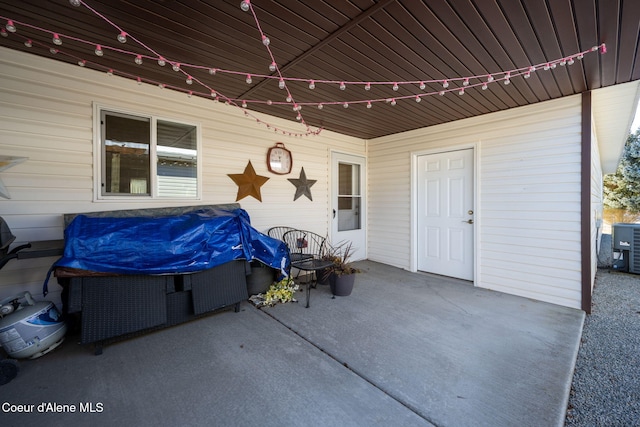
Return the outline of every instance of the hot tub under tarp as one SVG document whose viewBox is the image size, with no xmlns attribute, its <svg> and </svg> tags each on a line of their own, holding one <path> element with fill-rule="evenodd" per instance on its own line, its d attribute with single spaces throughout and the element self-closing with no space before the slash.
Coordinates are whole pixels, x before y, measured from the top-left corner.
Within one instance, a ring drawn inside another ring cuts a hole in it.
<svg viewBox="0 0 640 427">
<path fill-rule="evenodd" d="M 63 307 L 67 314 L 79 313 L 81 343 L 96 343 L 96 353 L 102 352 L 102 343 L 115 338 L 150 329 L 173 325 L 233 304 L 238 311 L 240 301 L 248 299 L 246 276 L 250 271 L 249 261 L 257 260 L 285 274 L 289 268 L 289 255 L 284 243 L 259 232 L 251 226 L 248 213 L 234 204 L 222 205 L 116 211 L 65 215 L 65 243 L 64 254 L 54 265 L 54 273 L 63 288 Z"/>
<path fill-rule="evenodd" d="M 202 208 L 176 215 L 118 217 L 83 215 L 76 215 L 65 229 L 65 244 L 63 257 L 55 263 L 55 267 L 64 267 L 99 272 L 123 274 L 163 274 L 190 273 L 205 270 L 237 259 L 256 260 L 284 272 L 288 267 L 289 257 L 284 243 L 259 232 L 251 226 L 248 213 L 242 209 L 225 210 L 212 208 Z"/>
</svg>

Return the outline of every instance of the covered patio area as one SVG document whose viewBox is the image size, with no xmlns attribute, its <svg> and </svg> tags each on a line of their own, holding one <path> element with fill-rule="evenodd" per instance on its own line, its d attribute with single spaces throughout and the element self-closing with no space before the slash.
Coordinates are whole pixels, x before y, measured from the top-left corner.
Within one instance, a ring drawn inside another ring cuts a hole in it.
<svg viewBox="0 0 640 427">
<path fill-rule="evenodd" d="M 333 298 L 325 285 L 312 290 L 310 309 L 300 302 L 259 309 L 245 301 L 240 312 L 226 311 L 188 323 L 106 346 L 102 356 L 94 356 L 90 347 L 77 345 L 71 335 L 56 351 L 32 361 L 21 361 L 18 377 L 2 388 L 2 417 L 8 425 L 109 425 L 198 425 L 411 426 L 560 426 L 564 424 L 569 390 L 584 319 L 582 311 L 477 288 L 467 282 L 406 271 L 370 261 L 356 263 L 362 269 L 351 296 Z"/>
</svg>

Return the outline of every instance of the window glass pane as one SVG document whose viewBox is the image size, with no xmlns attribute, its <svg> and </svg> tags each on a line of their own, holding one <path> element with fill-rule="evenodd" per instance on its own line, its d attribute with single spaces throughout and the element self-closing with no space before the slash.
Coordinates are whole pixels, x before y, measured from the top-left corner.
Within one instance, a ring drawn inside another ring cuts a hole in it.
<svg viewBox="0 0 640 427">
<path fill-rule="evenodd" d="M 339 203 L 350 206 L 350 209 L 338 209 L 338 231 L 356 230 L 361 228 L 360 217 L 360 210 L 361 197 L 355 197 L 341 196 L 339 199 Z"/>
<path fill-rule="evenodd" d="M 351 164 L 339 163 L 338 168 L 338 231 L 344 231 L 357 229 L 361 229 L 360 216 L 361 204 L 360 191 L 360 166 Z"/>
<path fill-rule="evenodd" d="M 103 144 L 104 172 L 102 186 L 102 193 L 114 195 L 139 194 L 150 195 L 150 119 L 128 117 L 104 113 L 104 139 Z"/>
<path fill-rule="evenodd" d="M 157 153 L 158 195 L 165 197 L 197 197 L 197 128 L 193 126 L 162 121 L 157 121 Z"/>
<path fill-rule="evenodd" d="M 338 193 L 339 191 L 338 205 L 339 209 L 351 209 L 351 198 L 341 197 L 347 195 L 352 195 L 352 165 L 343 163 L 340 163 L 338 166 L 339 175 L 338 173 Z"/>
</svg>

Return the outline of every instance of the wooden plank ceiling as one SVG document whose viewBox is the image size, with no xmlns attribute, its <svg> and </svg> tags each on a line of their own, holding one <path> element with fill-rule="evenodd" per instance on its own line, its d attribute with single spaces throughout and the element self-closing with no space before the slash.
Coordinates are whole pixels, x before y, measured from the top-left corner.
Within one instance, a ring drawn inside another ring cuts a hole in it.
<svg viewBox="0 0 640 427">
<path fill-rule="evenodd" d="M 86 67 L 131 78 L 210 98 L 213 89 L 221 100 L 240 106 L 245 100 L 248 112 L 257 111 L 291 120 L 290 131 L 303 133 L 321 128 L 367 139 L 530 104 L 639 79 L 640 1 L 636 0 L 295 0 L 252 0 L 249 11 L 242 11 L 239 0 L 82 0 L 76 8 L 67 0 L 0 0 L 1 25 L 12 19 L 17 31 L 3 31 L 0 45 L 75 64 L 85 59 Z M 574 64 L 557 64 L 547 72 L 540 66 L 525 79 L 523 69 L 567 58 Z M 581 60 L 573 56 L 605 43 L 607 52 L 586 52 Z M 130 35 L 124 45 L 117 41 L 118 27 Z M 298 122 L 292 103 L 287 103 L 287 88 L 302 117 Z M 279 89 L 278 69 L 286 81 L 286 89 Z M 100 44 L 105 55 L 99 57 L 93 53 L 96 44 Z M 52 44 L 53 33 L 58 33 L 63 45 Z M 270 40 L 268 48 L 262 43 L 260 29 Z M 164 68 L 157 64 L 158 55 L 167 59 Z M 134 62 L 136 54 L 142 55 L 142 66 Z M 507 71 L 513 71 L 508 84 L 504 84 Z M 278 70 L 271 72 L 272 54 Z M 494 78 L 484 91 L 481 85 Z M 442 81 L 447 80 L 450 86 L 444 90 Z M 366 82 L 372 82 L 370 91 L 365 90 Z M 315 81 L 315 89 L 308 88 L 311 80 Z M 195 83 L 185 83 L 190 74 Z M 171 67 L 180 62 L 178 73 Z M 31 48 L 23 43 L 30 38 Z"/>
</svg>

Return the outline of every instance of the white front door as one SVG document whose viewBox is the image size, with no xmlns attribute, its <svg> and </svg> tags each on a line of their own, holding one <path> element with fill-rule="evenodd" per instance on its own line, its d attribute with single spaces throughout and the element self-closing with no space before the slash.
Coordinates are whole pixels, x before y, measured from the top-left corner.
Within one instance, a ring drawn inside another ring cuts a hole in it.
<svg viewBox="0 0 640 427">
<path fill-rule="evenodd" d="M 331 224 L 331 243 L 336 244 L 347 241 L 352 243 L 353 253 L 351 257 L 351 261 L 366 259 L 366 234 L 365 185 L 365 172 L 366 163 L 364 157 L 333 152 L 332 157 L 332 175 Z"/>
<path fill-rule="evenodd" d="M 474 216 L 473 177 L 473 149 L 462 150 L 417 156 L 417 246 L 418 270 L 473 281 L 474 259 L 474 229 L 473 220 Z"/>
</svg>

